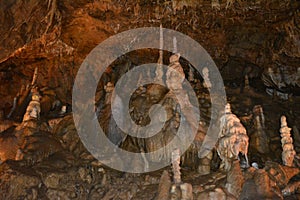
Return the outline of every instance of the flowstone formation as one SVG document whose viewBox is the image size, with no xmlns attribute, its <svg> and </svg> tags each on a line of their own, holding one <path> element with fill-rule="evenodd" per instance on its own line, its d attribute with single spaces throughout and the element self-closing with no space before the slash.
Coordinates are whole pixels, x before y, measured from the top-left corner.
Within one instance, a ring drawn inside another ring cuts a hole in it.
<svg viewBox="0 0 300 200">
<path fill-rule="evenodd" d="M 222 161 L 222 165 L 226 171 L 230 170 L 232 162 L 237 159 L 239 159 L 239 153 L 243 154 L 245 157 L 243 161 L 243 167 L 247 167 L 249 166 L 247 154 L 248 154 L 248 142 L 249 138 L 248 138 L 246 130 L 239 120 L 236 115 L 231 112 L 230 104 L 228 103 L 225 108 L 225 112 L 221 119 L 221 130 L 218 141 L 217 148 L 218 153 Z"/>
</svg>

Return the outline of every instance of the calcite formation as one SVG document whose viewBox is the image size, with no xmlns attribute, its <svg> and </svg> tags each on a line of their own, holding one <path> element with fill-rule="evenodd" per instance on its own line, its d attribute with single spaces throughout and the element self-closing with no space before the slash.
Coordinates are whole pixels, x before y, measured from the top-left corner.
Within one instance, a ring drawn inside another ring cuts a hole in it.
<svg viewBox="0 0 300 200">
<path fill-rule="evenodd" d="M 169 89 L 175 91 L 182 90 L 182 84 L 184 80 L 185 76 L 183 69 L 180 64 L 179 62 L 180 54 L 179 53 L 172 55 L 170 58 L 170 62 L 169 69 L 166 74 L 166 83 Z"/>
<path fill-rule="evenodd" d="M 295 158 L 296 153 L 294 149 L 293 142 L 293 140 L 290 133 L 291 129 L 287 125 L 286 117 L 282 115 L 281 120 L 281 126 L 280 130 L 281 136 L 281 142 L 283 151 L 282 154 L 282 161 L 284 165 L 289 166 L 293 166 L 294 156 Z"/>
<path fill-rule="evenodd" d="M 38 91 L 38 88 L 33 88 L 31 92 L 32 95 L 32 99 L 29 104 L 26 110 L 26 112 L 23 118 L 23 122 L 29 121 L 29 120 L 33 119 L 38 120 L 40 117 L 41 108 L 40 103 L 40 99 L 41 97 Z"/>
<path fill-rule="evenodd" d="M 185 78 L 185 75 L 182 67 L 179 61 L 180 54 L 176 53 L 170 57 L 170 64 L 166 73 L 166 84 L 169 90 L 158 103 L 165 107 L 164 108 L 166 112 L 165 124 L 166 126 L 157 134 L 152 137 L 145 140 L 145 147 L 146 151 L 150 152 L 160 148 L 165 147 L 165 152 L 162 153 L 162 155 L 154 154 L 150 155 L 150 160 L 155 162 L 159 162 L 163 159 L 169 159 L 172 152 L 174 148 L 178 148 L 180 144 L 176 144 L 168 145 L 167 148 L 165 146 L 174 138 L 179 136 L 174 135 L 178 130 L 180 123 L 181 118 L 184 116 L 184 118 L 191 128 L 196 132 L 196 128 L 198 127 L 198 124 L 195 124 L 196 120 L 194 113 L 193 106 L 190 101 L 189 97 L 187 93 L 183 88 L 182 84 Z M 190 137 L 190 134 L 185 133 L 186 138 Z M 163 118 L 162 116 L 154 116 L 158 119 Z M 139 98 L 145 98 L 144 96 Z M 146 104 L 142 104 L 143 106 Z"/>
<path fill-rule="evenodd" d="M 202 71 L 204 80 L 204 85 L 209 91 L 212 86 L 212 84 L 209 77 L 209 69 L 206 67 L 204 67 Z"/>
<path fill-rule="evenodd" d="M 181 179 L 180 164 L 180 151 L 179 149 L 175 149 L 172 153 L 172 162 L 173 176 L 173 180 L 176 185 L 177 183 L 177 185 L 181 183 Z"/>
<path fill-rule="evenodd" d="M 257 105 L 253 107 L 254 129 L 255 129 L 251 136 L 251 144 L 259 153 L 264 154 L 268 153 L 269 151 L 269 143 L 268 136 L 265 130 L 265 119 L 262 106 L 261 105 Z"/>
<path fill-rule="evenodd" d="M 112 94 L 112 93 L 114 89 L 114 84 L 112 82 L 108 82 L 105 86 L 104 88 L 106 93 L 105 98 L 105 103 L 106 105 L 110 105 L 111 104 Z"/>
<path fill-rule="evenodd" d="M 180 151 L 179 149 L 175 149 L 172 153 L 172 161 L 173 177 L 173 181 L 175 183 L 171 186 L 170 197 L 171 200 L 193 200 L 193 198 L 192 185 L 188 183 L 182 183 L 181 177 L 180 166 Z"/>
<path fill-rule="evenodd" d="M 225 112 L 224 114 L 221 118 L 221 131 L 219 134 L 217 148 L 218 153 L 223 163 L 223 166 L 227 172 L 231 168 L 231 164 L 234 160 L 239 159 L 239 153 L 242 153 L 245 157 L 245 167 L 249 166 L 248 165 L 248 160 L 247 156 L 248 150 L 248 142 L 249 138 L 248 138 L 246 130 L 239 120 L 236 115 L 234 115 L 231 111 L 230 104 L 227 104 L 225 108 Z"/>
</svg>

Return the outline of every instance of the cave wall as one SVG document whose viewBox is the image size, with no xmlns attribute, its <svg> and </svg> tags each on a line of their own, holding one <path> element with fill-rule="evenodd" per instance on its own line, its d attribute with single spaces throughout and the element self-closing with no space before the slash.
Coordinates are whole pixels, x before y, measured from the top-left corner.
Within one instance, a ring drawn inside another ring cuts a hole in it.
<svg viewBox="0 0 300 200">
<path fill-rule="evenodd" d="M 210 0 L 186 0 L 182 1 L 174 0 L 167 1 L 163 0 L 152 1 L 140 0 L 136 1 L 130 0 L 126 1 L 112 0 L 78 0 L 74 1 L 68 0 L 63 1 L 51 0 L 46 1 L 30 0 L 11 0 L 0 2 L 0 32 L 1 36 L 0 41 L 0 104 L 6 111 L 12 104 L 13 98 L 17 93 L 22 85 L 29 84 L 35 67 L 39 66 L 40 74 L 37 84 L 55 89 L 59 99 L 66 103 L 70 103 L 72 86 L 77 71 L 85 57 L 93 48 L 110 36 L 129 29 L 153 26 L 157 27 L 161 24 L 166 28 L 174 29 L 191 37 L 200 43 L 212 57 L 219 68 L 224 79 L 229 80 L 240 79 L 245 69 L 249 71 L 252 78 L 259 77 L 262 71 L 269 67 L 284 66 L 292 72 L 296 72 L 300 58 L 300 22 L 299 11 L 300 3 L 296 1 L 279 0 L 269 1 L 254 0 L 248 1 L 235 1 L 229 6 L 225 0 L 220 1 L 220 9 L 213 7 Z"/>
</svg>

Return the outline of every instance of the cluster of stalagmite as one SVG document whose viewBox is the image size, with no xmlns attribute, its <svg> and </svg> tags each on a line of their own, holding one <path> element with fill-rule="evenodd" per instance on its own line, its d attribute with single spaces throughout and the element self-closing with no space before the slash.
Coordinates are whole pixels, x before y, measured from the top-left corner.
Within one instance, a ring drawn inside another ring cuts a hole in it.
<svg viewBox="0 0 300 200">
<path fill-rule="evenodd" d="M 281 128 L 280 128 L 282 148 L 283 149 L 282 156 L 282 160 L 284 165 L 289 166 L 293 166 L 294 156 L 295 158 L 296 153 L 294 149 L 293 142 L 293 140 L 290 133 L 291 129 L 287 125 L 286 117 L 282 115 L 281 120 Z"/>
<path fill-rule="evenodd" d="M 187 93 L 183 88 L 183 82 L 185 79 L 185 75 L 182 67 L 179 61 L 180 57 L 180 53 L 174 53 L 170 58 L 170 63 L 167 71 L 165 76 L 166 78 L 166 84 L 169 90 L 158 103 L 165 107 L 166 115 L 165 123 L 168 128 L 164 128 L 157 134 L 150 139 L 152 140 L 147 140 L 146 145 L 146 150 L 149 152 L 156 150 L 160 148 L 165 147 L 163 152 L 151 155 L 150 156 L 150 160 L 155 162 L 159 162 L 163 159 L 170 159 L 170 155 L 174 148 L 178 148 L 180 144 L 177 142 L 167 145 L 173 138 L 175 133 L 178 134 L 174 136 L 176 137 L 180 134 L 184 134 L 180 140 L 177 141 L 184 143 L 190 139 L 192 131 L 195 132 L 198 124 L 195 124 L 197 121 L 194 115 L 193 105 L 192 104 Z M 181 119 L 185 120 L 183 124 L 188 126 L 185 128 L 192 130 L 184 133 L 177 133 L 181 124 Z M 159 116 L 156 117 L 160 118 Z"/>
</svg>

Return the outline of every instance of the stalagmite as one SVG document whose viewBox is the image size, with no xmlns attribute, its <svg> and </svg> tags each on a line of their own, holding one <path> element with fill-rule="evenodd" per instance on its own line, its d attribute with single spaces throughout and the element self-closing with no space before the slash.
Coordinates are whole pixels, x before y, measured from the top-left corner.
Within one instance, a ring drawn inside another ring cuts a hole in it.
<svg viewBox="0 0 300 200">
<path fill-rule="evenodd" d="M 268 143 L 269 145 L 268 137 L 264 129 L 265 125 L 265 120 L 262 107 L 261 105 L 257 105 L 253 107 L 254 121 L 254 126 L 255 130 L 250 140 L 252 144 L 256 149 L 259 153 L 265 154 L 269 152 Z"/>
<path fill-rule="evenodd" d="M 248 151 L 248 143 L 249 139 L 246 130 L 239 120 L 236 115 L 234 115 L 231 111 L 230 104 L 228 103 L 225 108 L 225 112 L 223 116 L 221 118 L 221 131 L 219 134 L 217 146 L 217 151 L 223 163 L 222 164 L 224 167 L 226 171 L 230 170 L 232 162 L 237 159 L 239 159 L 239 153 L 242 153 L 245 157 L 245 162 L 243 167 L 249 167 L 247 155 Z"/>
<path fill-rule="evenodd" d="M 194 71 L 192 67 L 193 66 L 189 66 L 188 79 L 190 82 L 194 82 L 195 80 L 194 75 Z"/>
<path fill-rule="evenodd" d="M 204 87 L 206 87 L 209 91 L 212 86 L 209 76 L 209 69 L 206 67 L 204 67 L 202 71 L 204 82 Z"/>
<path fill-rule="evenodd" d="M 105 104 L 108 105 L 111 103 L 112 93 L 114 89 L 114 87 L 113 83 L 109 82 L 105 85 L 105 86 L 104 88 L 106 93 L 105 98 Z"/>
<path fill-rule="evenodd" d="M 180 164 L 180 151 L 179 149 L 175 149 L 172 153 L 172 162 L 173 176 L 173 180 L 175 184 L 179 184 L 181 183 L 181 179 Z"/>
<path fill-rule="evenodd" d="M 283 164 L 287 166 L 293 166 L 293 163 L 296 152 L 294 151 L 293 140 L 290 133 L 291 129 L 287 125 L 286 117 L 282 115 L 281 120 L 281 128 L 280 128 L 282 148 L 283 148 L 282 157 Z"/>
<path fill-rule="evenodd" d="M 169 68 L 171 69 L 167 71 L 166 76 L 167 77 L 166 82 L 168 88 L 174 91 L 182 90 L 182 82 L 184 81 L 185 75 L 181 66 L 179 62 L 180 54 L 177 53 L 177 54 L 172 55 L 170 58 L 170 63 Z"/>
<path fill-rule="evenodd" d="M 170 194 L 171 200 L 192 200 L 193 198 L 192 185 L 188 183 L 182 183 L 181 177 L 180 166 L 180 150 L 178 149 L 176 149 L 172 151 L 172 161 L 173 177 L 173 181 L 174 183 L 171 188 Z"/>
<path fill-rule="evenodd" d="M 26 112 L 23 118 L 23 122 L 30 121 L 28 120 L 34 119 L 38 120 L 40 116 L 41 109 L 40 104 L 40 99 L 41 97 L 38 91 L 38 88 L 33 88 L 31 91 L 32 95 L 32 99 L 27 107 Z"/>
<path fill-rule="evenodd" d="M 175 53 L 177 54 L 173 54 L 170 58 L 170 64 L 166 74 L 166 83 L 169 89 L 170 89 L 170 93 L 172 93 L 176 95 L 177 100 L 181 106 L 181 112 L 185 117 L 187 121 L 191 126 L 191 128 L 196 129 L 195 132 L 198 128 L 198 124 L 193 108 L 186 90 L 183 89 L 183 85 L 182 85 L 185 79 L 185 75 L 182 67 L 179 61 L 180 57 L 180 53 Z"/>
<path fill-rule="evenodd" d="M 170 58 L 170 63 L 167 70 L 166 75 L 166 84 L 169 90 L 160 101 L 160 104 L 164 106 L 167 115 L 166 119 L 162 116 L 157 115 L 156 117 L 159 119 L 164 119 L 165 123 L 169 128 L 163 129 L 160 133 L 153 136 L 151 140 L 146 140 L 146 148 L 147 152 L 156 150 L 164 146 L 167 146 L 164 151 L 150 155 L 150 160 L 154 162 L 159 162 L 165 159 L 171 160 L 170 156 L 174 148 L 180 148 L 178 141 L 177 144 L 167 145 L 171 140 L 174 136 L 177 137 L 176 133 L 182 120 L 186 120 L 181 124 L 187 127 L 187 129 L 191 129 L 195 128 L 192 132 L 196 132 L 198 127 L 198 123 L 194 114 L 193 106 L 190 101 L 187 92 L 182 88 L 182 84 L 185 79 L 185 75 L 179 61 L 180 54 L 176 53 L 178 54 L 173 54 Z M 184 138 L 179 141 L 184 143 L 185 141 L 190 139 L 192 131 L 188 131 L 184 134 Z M 183 134 L 182 132 L 177 134 Z"/>
<path fill-rule="evenodd" d="M 245 75 L 245 89 L 248 90 L 250 89 L 249 79 L 248 75 Z"/>
</svg>

